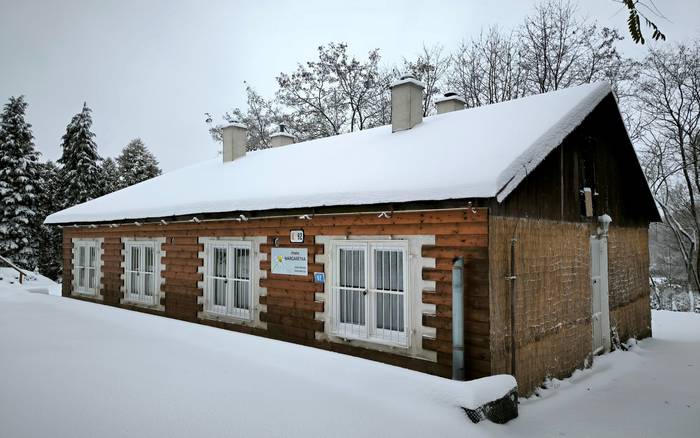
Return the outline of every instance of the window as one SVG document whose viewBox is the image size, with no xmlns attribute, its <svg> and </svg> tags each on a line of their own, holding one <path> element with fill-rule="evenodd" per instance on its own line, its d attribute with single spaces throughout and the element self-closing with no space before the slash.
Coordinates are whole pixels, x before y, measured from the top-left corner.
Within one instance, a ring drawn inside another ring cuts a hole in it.
<svg viewBox="0 0 700 438">
<path fill-rule="evenodd" d="M 402 241 L 344 241 L 335 243 L 333 259 L 331 310 L 332 330 L 335 335 L 347 338 L 365 339 L 394 344 L 407 345 L 407 301 L 405 297 L 406 285 L 406 243 Z"/>
<path fill-rule="evenodd" d="M 99 262 L 99 241 L 95 240 L 80 240 L 74 242 L 74 258 L 73 262 L 74 288 L 75 292 L 90 295 L 97 295 L 99 288 L 99 280 L 98 276 Z"/>
<path fill-rule="evenodd" d="M 205 311 L 210 313 L 229 316 L 241 319 L 251 319 L 251 247 L 250 242 L 242 241 L 235 241 L 221 240 L 207 243 L 205 247 L 205 270 L 204 301 Z"/>
<path fill-rule="evenodd" d="M 126 300 L 151 305 L 158 305 L 159 292 L 157 289 L 158 282 L 156 281 L 159 276 L 159 262 L 158 257 L 157 242 L 153 240 L 147 241 L 131 241 L 125 243 L 126 261 L 125 278 Z"/>
</svg>

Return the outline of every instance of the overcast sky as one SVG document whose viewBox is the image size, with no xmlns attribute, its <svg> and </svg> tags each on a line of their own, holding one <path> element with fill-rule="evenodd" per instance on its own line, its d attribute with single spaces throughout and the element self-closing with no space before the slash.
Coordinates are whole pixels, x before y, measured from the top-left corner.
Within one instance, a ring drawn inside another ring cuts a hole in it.
<svg viewBox="0 0 700 438">
<path fill-rule="evenodd" d="M 422 45 L 442 44 L 448 51 L 492 24 L 509 29 L 519 24 L 535 2 L 520 0 L 393 1 L 198 1 L 64 0 L 58 1 L 0 0 L 0 103 L 4 104 L 10 96 L 24 94 L 29 104 L 28 119 L 33 125 L 37 148 L 46 160 L 60 157 L 60 140 L 67 124 L 85 100 L 93 110 L 94 131 L 101 156 L 116 156 L 130 139 L 140 136 L 156 155 L 165 171 L 216 156 L 218 148 L 207 132 L 204 113 L 209 111 L 218 117 L 229 108 L 245 105 L 245 80 L 268 98 L 275 92 L 275 75 L 293 70 L 298 62 L 314 58 L 317 46 L 332 41 L 347 41 L 353 53 L 364 56 L 372 48 L 380 48 L 384 61 L 391 64 L 416 53 Z M 671 43 L 700 38 L 700 1 L 676 0 L 655 0 L 666 19 L 656 18 Z M 580 13 L 597 19 L 601 25 L 618 27 L 627 36 L 625 27 L 626 13 L 612 0 L 581 0 Z M 622 46 L 630 54 L 643 54 L 643 49 L 628 42 Z"/>
</svg>

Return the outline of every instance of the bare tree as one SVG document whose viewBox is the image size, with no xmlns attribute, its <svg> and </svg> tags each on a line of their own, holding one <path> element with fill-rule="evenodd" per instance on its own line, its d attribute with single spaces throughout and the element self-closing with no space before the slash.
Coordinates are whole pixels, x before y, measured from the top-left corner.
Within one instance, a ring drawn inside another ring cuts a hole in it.
<svg viewBox="0 0 700 438">
<path fill-rule="evenodd" d="M 700 44 L 696 42 L 690 47 L 682 45 L 671 48 L 651 49 L 643 61 L 637 86 L 638 106 L 641 130 L 640 140 L 644 148 L 642 158 L 650 185 L 664 216 L 665 222 L 675 237 L 686 267 L 689 285 L 695 290 L 700 290 L 700 259 L 698 255 L 698 237 L 700 233 L 700 213 L 698 206 L 700 191 L 700 91 Z M 695 306 L 691 293 L 691 309 Z"/>
<path fill-rule="evenodd" d="M 278 100 L 288 111 L 291 125 L 304 134 L 304 138 L 318 138 L 350 131 L 360 130 L 375 126 L 385 119 L 386 108 L 383 102 L 388 81 L 388 76 L 382 74 L 379 67 L 380 55 L 376 49 L 369 52 L 367 60 L 363 61 L 349 55 L 347 43 L 331 43 L 318 48 L 318 60 L 299 65 L 296 71 L 290 74 L 282 73 L 276 78 L 280 87 L 277 93 Z"/>
<path fill-rule="evenodd" d="M 224 114 L 223 118 L 226 123 L 237 122 L 245 124 L 248 128 L 248 150 L 255 150 L 268 148 L 270 145 L 270 135 L 274 133 L 280 123 L 289 122 L 283 114 L 274 101 L 265 99 L 250 86 L 246 85 L 247 107 L 245 111 L 240 108 L 236 108 L 231 111 Z M 219 142 L 222 142 L 221 129 L 221 125 L 212 126 L 213 122 L 212 117 L 206 113 L 210 133 L 213 139 Z M 295 134 L 299 134 L 292 129 L 289 129 Z"/>
<path fill-rule="evenodd" d="M 449 69 L 451 60 L 450 56 L 445 54 L 442 47 L 438 45 L 430 47 L 424 45 L 418 55 L 413 59 L 403 58 L 402 73 L 409 73 L 425 84 L 425 88 L 423 98 L 423 115 L 426 116 L 434 112 L 433 103 L 436 96 L 445 90 L 446 74 Z"/>
<path fill-rule="evenodd" d="M 387 87 L 388 78 L 380 73 L 379 65 L 380 57 L 378 48 L 369 52 L 367 61 L 363 62 L 354 57 L 349 57 L 346 43 L 330 43 L 325 47 L 319 47 L 319 63 L 332 74 L 339 93 L 343 97 L 344 103 L 349 110 L 349 123 L 348 130 L 352 131 L 365 129 L 374 125 L 377 118 L 382 116 L 377 113 L 382 107 L 377 105 L 377 99 L 381 99 L 383 89 Z"/>
<path fill-rule="evenodd" d="M 473 107 L 510 100 L 520 97 L 524 94 L 524 79 L 525 73 L 521 66 L 518 44 L 511 34 L 502 33 L 497 27 L 492 27 L 487 32 L 468 42 L 463 41 L 452 58 L 453 62 L 447 77 L 447 83 L 450 89 L 455 91 L 465 98 L 468 107 Z"/>
<path fill-rule="evenodd" d="M 599 29 L 596 23 L 578 17 L 576 5 L 567 0 L 549 0 L 537 5 L 532 14 L 527 17 L 519 32 L 522 68 L 526 70 L 528 87 L 531 93 L 541 93 L 604 79 L 610 80 L 609 72 L 621 62 L 621 58 L 616 48 L 616 43 L 622 39 L 617 31 L 606 28 Z"/>
</svg>

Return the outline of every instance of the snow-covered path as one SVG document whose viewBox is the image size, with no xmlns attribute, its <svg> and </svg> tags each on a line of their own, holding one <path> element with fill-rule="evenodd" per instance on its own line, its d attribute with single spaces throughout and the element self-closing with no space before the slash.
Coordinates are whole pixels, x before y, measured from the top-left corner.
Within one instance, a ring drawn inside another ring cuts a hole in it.
<svg viewBox="0 0 700 438">
<path fill-rule="evenodd" d="M 662 436 L 667 437 L 700 436 L 700 315 L 654 311 L 654 339 L 643 341 L 629 352 L 616 352 L 597 359 L 592 369 L 579 372 L 572 378 L 557 383 L 540 398 L 522 401 L 519 418 L 504 426 L 487 423 L 472 425 L 457 406 L 474 403 L 487 387 L 499 386 L 499 382 L 456 382 L 364 360 L 280 342 L 59 297 L 29 293 L 16 287 L 0 286 L 0 437 L 77 437 L 282 436 L 359 436 L 405 437 L 432 436 L 505 437 L 515 436 L 552 437 Z"/>
<path fill-rule="evenodd" d="M 553 387 L 543 392 L 543 397 L 524 400 L 520 406 L 520 417 L 506 426 L 490 428 L 495 436 L 576 437 L 700 437 L 700 314 L 660 311 L 653 311 L 652 318 L 653 339 L 642 340 L 629 352 L 617 352 L 596 358 L 593 368 L 578 372 L 571 378 L 561 382 L 551 382 Z"/>
</svg>

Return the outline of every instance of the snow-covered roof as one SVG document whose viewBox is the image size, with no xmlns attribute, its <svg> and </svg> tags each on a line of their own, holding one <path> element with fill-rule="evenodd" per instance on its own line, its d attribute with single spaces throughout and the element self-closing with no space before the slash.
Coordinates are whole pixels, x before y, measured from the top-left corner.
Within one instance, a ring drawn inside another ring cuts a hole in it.
<svg viewBox="0 0 700 438">
<path fill-rule="evenodd" d="M 195 214 L 329 206 L 495 197 L 500 202 L 554 149 L 571 133 L 611 90 L 607 83 L 595 83 L 486 106 L 427 117 L 413 129 L 392 133 L 391 125 L 264 150 L 248 152 L 244 157 L 225 163 L 218 159 L 198 163 L 50 215 L 45 223 L 98 222 Z"/>
</svg>

